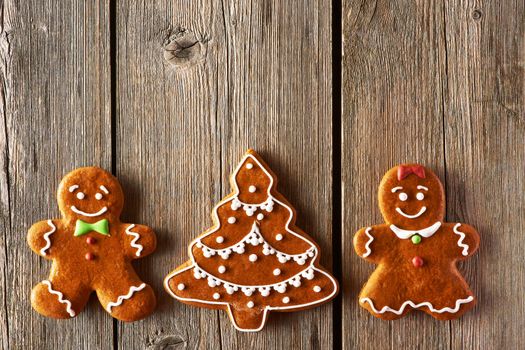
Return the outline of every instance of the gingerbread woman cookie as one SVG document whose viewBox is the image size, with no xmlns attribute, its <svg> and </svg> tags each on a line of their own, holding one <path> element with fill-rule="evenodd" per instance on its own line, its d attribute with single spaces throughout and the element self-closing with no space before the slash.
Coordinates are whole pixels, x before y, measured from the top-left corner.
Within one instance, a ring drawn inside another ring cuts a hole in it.
<svg viewBox="0 0 525 350">
<path fill-rule="evenodd" d="M 427 313 L 440 320 L 448 320 L 457 318 L 475 305 L 476 299 L 466 282 L 457 269 L 456 261 L 466 259 L 475 253 L 479 245 L 479 236 L 474 228 L 466 224 L 444 222 L 445 208 L 445 193 L 439 178 L 431 171 L 417 164 L 409 164 L 395 167 L 389 170 L 382 179 L 379 189 L 379 206 L 386 223 L 361 229 L 354 235 L 354 247 L 358 255 L 368 261 L 378 265 L 359 295 L 359 303 L 373 315 L 382 319 L 391 320 L 402 317 L 413 309 L 418 309 Z"/>
<path fill-rule="evenodd" d="M 214 309 L 222 309 L 227 311 L 235 327 L 242 331 L 257 331 L 262 330 L 270 310 L 285 312 L 311 308 L 334 298 L 338 290 L 337 281 L 319 265 L 319 248 L 308 235 L 295 226 L 296 211 L 276 189 L 278 179 L 255 151 L 249 149 L 233 174 L 231 180 L 234 191 L 220 202 L 213 210 L 212 217 L 215 225 L 192 242 L 189 247 L 189 260 L 168 275 L 165 280 L 165 289 L 176 299 L 187 304 Z"/>
<path fill-rule="evenodd" d="M 104 170 L 94 167 L 87 167 L 77 169 L 66 175 L 61 182 L 58 189 L 58 204 L 63 218 L 38 222 L 30 228 L 27 239 L 32 250 L 39 255 L 53 261 L 49 278 L 36 285 L 31 293 L 31 302 L 34 309 L 45 316 L 56 318 L 68 318 L 76 316 L 84 307 L 92 291 L 96 291 L 99 300 L 106 311 L 116 318 L 123 321 L 135 321 L 148 316 L 155 308 L 156 300 L 152 288 L 140 280 L 131 264 L 131 260 L 144 257 L 152 253 L 156 246 L 156 237 L 151 229 L 142 225 L 121 223 L 119 217 L 123 207 L 124 199 L 122 188 L 116 178 Z"/>
</svg>

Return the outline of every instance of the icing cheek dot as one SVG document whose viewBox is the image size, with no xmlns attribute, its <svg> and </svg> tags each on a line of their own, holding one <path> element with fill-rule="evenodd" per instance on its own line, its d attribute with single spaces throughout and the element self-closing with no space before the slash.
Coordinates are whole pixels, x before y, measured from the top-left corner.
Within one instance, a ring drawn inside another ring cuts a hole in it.
<svg viewBox="0 0 525 350">
<path fill-rule="evenodd" d="M 225 273 L 226 269 L 226 267 L 222 265 L 218 267 L 218 272 L 222 274 Z"/>
<path fill-rule="evenodd" d="M 277 268 L 273 270 L 273 275 L 275 276 L 279 276 L 281 274 L 281 270 Z"/>
<path fill-rule="evenodd" d="M 422 200 L 425 198 L 424 194 L 420 192 L 418 194 L 417 192 L 416 198 L 421 201 Z"/>
<path fill-rule="evenodd" d="M 258 261 L 257 260 L 258 258 L 256 254 L 251 254 L 249 257 L 249 261 L 252 262 Z"/>
<path fill-rule="evenodd" d="M 263 220 L 264 219 L 264 215 L 261 213 L 260 212 L 257 216 L 257 220 Z"/>
<path fill-rule="evenodd" d="M 288 304 L 290 302 L 290 298 L 288 297 L 284 297 L 282 300 L 282 301 L 284 304 Z"/>
<path fill-rule="evenodd" d="M 180 292 L 181 291 L 185 289 L 185 285 L 183 283 L 179 283 L 181 284 L 178 284 L 177 288 Z"/>
<path fill-rule="evenodd" d="M 254 193 L 256 191 L 256 187 L 252 185 L 249 187 L 249 192 L 252 193 Z"/>
<path fill-rule="evenodd" d="M 85 198 L 85 194 L 82 192 L 78 192 L 76 195 L 77 198 L 81 200 Z"/>
<path fill-rule="evenodd" d="M 406 193 L 402 192 L 401 192 L 398 197 L 400 199 L 398 200 L 405 201 L 408 199 L 408 195 Z"/>
<path fill-rule="evenodd" d="M 321 287 L 319 286 L 314 286 L 313 289 L 314 292 L 319 293 L 321 291 Z"/>
<path fill-rule="evenodd" d="M 236 218 L 234 217 L 229 217 L 227 220 L 229 224 L 234 224 L 236 222 Z"/>
<path fill-rule="evenodd" d="M 220 294 L 218 293 L 214 293 L 213 295 L 213 299 L 217 300 L 220 299 Z"/>
<path fill-rule="evenodd" d="M 279 233 L 279 234 L 276 235 L 275 238 L 277 241 L 281 241 L 283 239 L 283 235 Z"/>
<path fill-rule="evenodd" d="M 104 196 L 100 193 L 96 193 L 95 196 L 95 197 L 97 200 L 101 200 L 103 197 Z"/>
<path fill-rule="evenodd" d="M 246 166 L 247 169 L 252 169 L 253 168 L 253 164 L 251 163 L 247 163 Z"/>
<path fill-rule="evenodd" d="M 248 309 L 249 308 L 253 308 L 254 306 L 254 302 L 253 301 L 249 301 L 247 304 Z"/>
<path fill-rule="evenodd" d="M 224 242 L 224 238 L 223 236 L 219 236 L 216 238 L 216 242 L 218 243 L 222 243 Z"/>
</svg>

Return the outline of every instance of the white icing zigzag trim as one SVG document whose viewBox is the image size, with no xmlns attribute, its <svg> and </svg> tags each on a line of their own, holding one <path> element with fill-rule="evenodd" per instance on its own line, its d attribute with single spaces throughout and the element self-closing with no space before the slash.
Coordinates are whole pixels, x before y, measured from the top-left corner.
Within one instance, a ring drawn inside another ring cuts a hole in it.
<svg viewBox="0 0 525 350">
<path fill-rule="evenodd" d="M 113 307 L 118 306 L 122 304 L 124 300 L 130 299 L 134 293 L 143 289 L 146 287 L 146 283 L 142 283 L 139 287 L 131 286 L 127 294 L 126 295 L 122 295 L 118 297 L 116 302 L 112 302 L 108 303 L 107 308 L 106 306 L 107 311 L 111 313 L 112 306 Z"/>
<path fill-rule="evenodd" d="M 237 243 L 223 249 L 214 249 L 206 246 L 199 238 L 196 246 L 202 250 L 205 257 L 208 258 L 217 254 L 221 256 L 223 259 L 227 259 L 232 252 L 235 252 L 242 255 L 245 251 L 245 244 L 250 244 L 257 247 L 259 244 L 263 244 L 263 254 L 268 255 L 275 254 L 280 262 L 283 263 L 292 259 L 300 265 L 304 265 L 308 257 L 314 257 L 315 255 L 314 247 L 308 249 L 305 253 L 295 254 L 287 254 L 276 249 L 269 244 L 260 233 L 257 222 L 253 223 L 251 231 Z"/>
<path fill-rule="evenodd" d="M 429 308 L 431 312 L 440 313 L 448 312 L 451 313 L 458 313 L 461 304 L 465 304 L 470 302 L 474 299 L 473 296 L 470 296 L 465 299 L 460 299 L 456 300 L 454 308 L 447 307 L 440 309 L 435 309 L 432 304 L 428 302 L 424 302 L 417 304 L 409 300 L 404 302 L 399 310 L 394 310 L 388 306 L 384 306 L 381 310 L 377 310 L 374 305 L 371 299 L 366 297 L 359 300 L 362 303 L 368 302 L 375 313 L 381 314 L 387 312 L 392 312 L 397 315 L 401 315 L 407 305 L 415 309 L 425 306 Z"/>
<path fill-rule="evenodd" d="M 465 237 L 465 234 L 457 229 L 462 225 L 459 223 L 455 225 L 453 229 L 454 233 L 459 235 L 460 237 L 457 243 L 459 247 L 463 248 L 462 254 L 463 256 L 467 256 L 469 247 L 467 244 L 463 243 L 462 243 Z"/>
<path fill-rule="evenodd" d="M 49 236 L 55 232 L 56 231 L 56 227 L 52 222 L 51 220 L 47 220 L 47 224 L 51 227 L 51 230 L 47 232 L 43 235 L 44 240 L 47 242 L 45 246 L 40 250 L 40 253 L 45 256 L 47 255 L 46 250 L 48 250 L 51 246 L 51 242 Z"/>
<path fill-rule="evenodd" d="M 232 283 L 214 276 L 200 268 L 197 264 L 192 266 L 194 271 L 194 278 L 198 279 L 207 278 L 209 286 L 213 288 L 222 284 L 228 294 L 232 294 L 240 289 L 246 296 L 251 296 L 256 290 L 260 292 L 262 296 L 268 296 L 272 289 L 280 293 L 285 293 L 286 291 L 287 285 L 292 285 L 295 287 L 300 287 L 301 283 L 301 277 L 311 281 L 314 277 L 314 268 L 308 268 L 300 272 L 288 279 L 284 281 L 272 284 L 264 285 L 243 285 Z"/>
<path fill-rule="evenodd" d="M 369 246 L 374 239 L 374 237 L 370 234 L 371 228 L 372 227 L 368 227 L 365 231 L 365 233 L 369 238 L 368 242 L 365 245 L 366 252 L 363 255 L 364 258 L 368 257 L 372 252 Z"/>
<path fill-rule="evenodd" d="M 140 256 L 142 249 L 143 251 L 143 246 L 139 244 L 135 243 L 139 240 L 140 236 L 138 233 L 130 231 L 135 227 L 135 224 L 130 224 L 125 231 L 128 235 L 134 236 L 134 239 L 132 240 L 130 245 L 134 248 L 136 248 L 137 249 L 136 254 L 137 257 Z"/>
<path fill-rule="evenodd" d="M 64 298 L 63 294 L 60 292 L 53 289 L 52 288 L 51 283 L 49 280 L 45 280 L 41 282 L 47 285 L 48 289 L 48 291 L 52 294 L 57 295 L 59 303 L 66 304 L 66 309 L 70 316 L 73 317 L 77 314 L 75 312 L 72 308 L 72 305 L 70 301 Z"/>
</svg>

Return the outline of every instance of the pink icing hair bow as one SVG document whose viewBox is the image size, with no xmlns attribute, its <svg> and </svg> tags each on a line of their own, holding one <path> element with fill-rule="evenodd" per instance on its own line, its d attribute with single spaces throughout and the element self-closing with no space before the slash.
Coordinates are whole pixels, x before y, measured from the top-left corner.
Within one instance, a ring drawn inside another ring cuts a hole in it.
<svg viewBox="0 0 525 350">
<path fill-rule="evenodd" d="M 397 176 L 399 181 L 411 174 L 414 174 L 421 178 L 425 178 L 425 171 L 423 166 L 419 165 L 410 166 L 400 165 L 397 170 Z"/>
</svg>

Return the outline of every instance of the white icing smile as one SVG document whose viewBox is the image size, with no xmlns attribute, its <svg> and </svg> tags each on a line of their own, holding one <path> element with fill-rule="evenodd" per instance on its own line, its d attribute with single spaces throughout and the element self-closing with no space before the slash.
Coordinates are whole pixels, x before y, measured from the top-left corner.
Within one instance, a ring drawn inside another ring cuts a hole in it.
<svg viewBox="0 0 525 350">
<path fill-rule="evenodd" d="M 396 207 L 396 211 L 403 216 L 407 218 L 412 219 L 417 218 L 423 214 L 426 210 L 427 209 L 426 206 L 423 206 L 418 213 L 417 213 L 413 215 L 408 214 L 404 212 L 398 207 Z"/>
<path fill-rule="evenodd" d="M 80 210 L 73 205 L 72 207 L 71 205 L 71 210 L 76 213 L 87 217 L 95 217 L 104 214 L 108 209 L 106 206 L 102 208 L 102 209 L 95 213 L 88 213 Z"/>
</svg>

